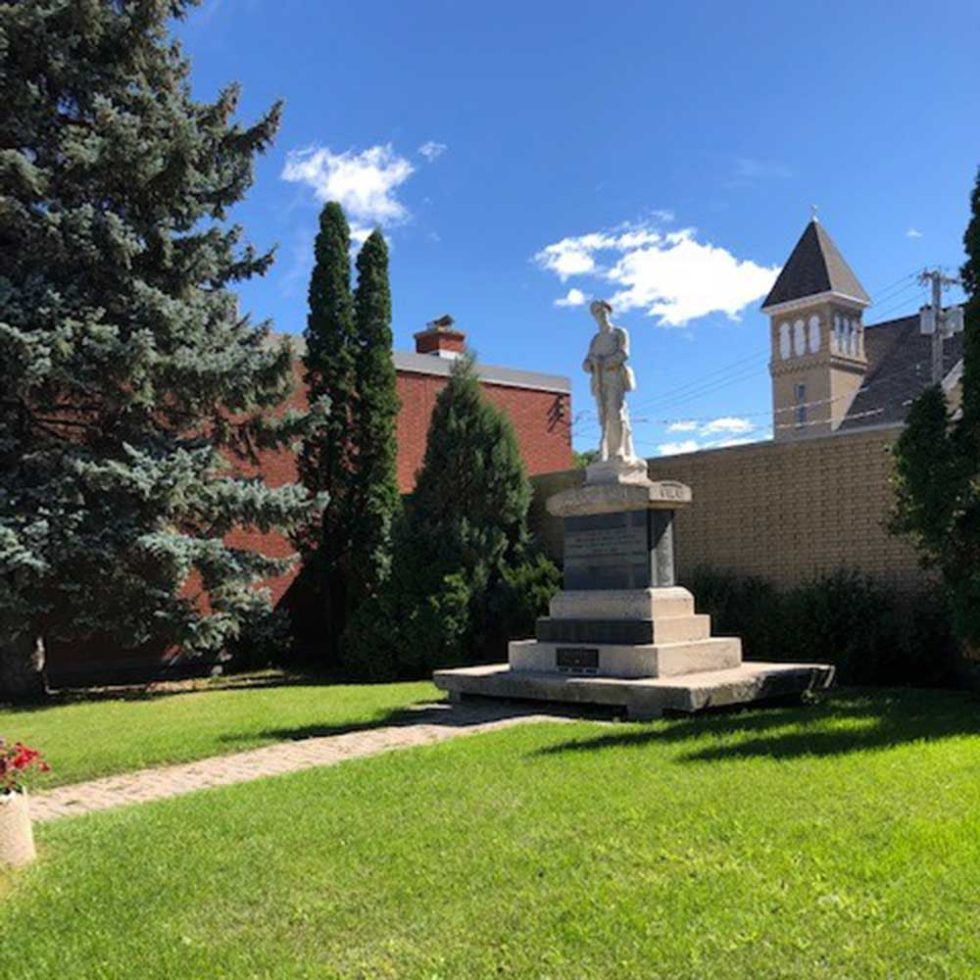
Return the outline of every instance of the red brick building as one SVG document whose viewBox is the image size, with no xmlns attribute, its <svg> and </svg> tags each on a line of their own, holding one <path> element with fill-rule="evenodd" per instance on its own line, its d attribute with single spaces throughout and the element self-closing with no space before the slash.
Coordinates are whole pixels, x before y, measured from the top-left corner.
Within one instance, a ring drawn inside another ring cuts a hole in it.
<svg viewBox="0 0 980 980">
<path fill-rule="evenodd" d="M 570 381 L 565 377 L 477 363 L 477 372 L 488 399 L 507 414 L 513 425 L 529 475 L 568 469 L 572 465 Z M 466 335 L 454 328 L 451 318 L 443 316 L 415 336 L 415 352 L 394 351 L 398 390 L 401 406 L 397 424 L 399 486 L 403 493 L 411 492 L 424 455 L 430 418 L 438 394 L 446 384 L 455 359 L 465 351 Z M 72 678 L 91 673 L 116 673 L 128 670 L 147 672 L 167 657 L 129 651 L 110 652 L 100 645 L 97 653 L 91 648 L 58 648 L 50 650 L 49 671 L 53 677 Z M 296 457 L 290 451 L 264 453 L 257 472 L 273 487 L 298 480 Z M 290 542 L 280 535 L 235 530 L 228 538 L 229 545 L 257 549 L 270 556 L 283 557 L 294 553 Z M 267 582 L 274 603 L 279 604 L 295 577 L 295 572 Z M 300 382 L 292 400 L 293 407 L 304 409 L 307 404 L 306 392 Z M 253 475 L 257 470 L 245 466 L 246 475 Z M 303 341 L 296 339 L 298 353 Z"/>
</svg>

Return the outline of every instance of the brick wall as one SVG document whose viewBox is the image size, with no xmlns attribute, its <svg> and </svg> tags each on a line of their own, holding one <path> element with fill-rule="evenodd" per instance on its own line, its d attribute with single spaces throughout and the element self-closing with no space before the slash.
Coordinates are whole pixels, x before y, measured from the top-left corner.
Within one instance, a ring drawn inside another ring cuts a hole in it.
<svg viewBox="0 0 980 980">
<path fill-rule="evenodd" d="M 530 475 L 552 472 L 571 466 L 570 395 L 482 382 L 483 390 L 488 399 L 508 416 L 514 428 L 525 464 Z M 397 380 L 398 394 L 402 404 L 397 426 L 399 487 L 404 494 L 412 490 L 424 456 L 430 419 L 438 395 L 448 382 L 444 377 L 399 371 Z"/>
<path fill-rule="evenodd" d="M 489 400 L 508 415 L 514 427 L 524 461 L 531 475 L 563 469 L 571 465 L 570 395 L 484 382 L 483 389 Z M 399 487 L 404 494 L 414 487 L 416 474 L 423 460 L 431 414 L 438 394 L 448 381 L 440 376 L 398 371 L 397 391 L 401 406 L 397 422 L 398 459 L 397 464 Z M 236 530 L 226 538 L 233 546 L 253 548 L 271 556 L 282 557 L 293 553 L 290 543 L 280 535 Z M 267 452 L 262 455 L 259 471 L 270 485 L 277 486 L 297 480 L 296 458 L 291 452 Z M 295 576 L 294 572 L 262 584 L 271 589 L 273 603 L 279 603 Z M 308 403 L 302 386 L 299 382 L 291 403 L 292 407 L 304 409 Z M 243 471 L 251 475 L 253 468 L 244 467 Z"/>
<path fill-rule="evenodd" d="M 888 450 L 900 431 L 900 426 L 809 439 L 791 443 L 769 442 L 649 460 L 651 479 L 675 479 L 692 486 L 693 504 L 679 513 L 676 528 L 677 568 L 682 581 L 698 565 L 763 577 L 781 587 L 793 586 L 814 576 L 844 567 L 859 570 L 896 589 L 911 590 L 922 584 L 924 575 L 908 542 L 890 535 L 885 526 L 892 500 L 888 479 L 892 462 Z M 532 523 L 547 551 L 561 560 L 561 524 L 545 512 L 544 500 L 553 493 L 582 481 L 582 473 L 573 471 L 536 477 Z"/>
</svg>

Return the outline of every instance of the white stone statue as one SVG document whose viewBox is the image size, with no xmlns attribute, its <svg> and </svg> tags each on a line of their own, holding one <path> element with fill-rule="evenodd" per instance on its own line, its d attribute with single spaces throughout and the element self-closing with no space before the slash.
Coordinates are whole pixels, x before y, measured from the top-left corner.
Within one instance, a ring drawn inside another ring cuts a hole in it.
<svg viewBox="0 0 980 980">
<path fill-rule="evenodd" d="M 591 391 L 596 400 L 601 436 L 599 458 L 601 462 L 635 463 L 637 459 L 634 451 L 631 427 L 624 394 L 635 389 L 635 375 L 628 365 L 629 353 L 629 336 L 625 329 L 614 326 L 609 318 L 613 308 L 605 300 L 594 300 L 590 306 L 590 311 L 600 329 L 592 339 L 582 368 L 591 375 Z"/>
</svg>

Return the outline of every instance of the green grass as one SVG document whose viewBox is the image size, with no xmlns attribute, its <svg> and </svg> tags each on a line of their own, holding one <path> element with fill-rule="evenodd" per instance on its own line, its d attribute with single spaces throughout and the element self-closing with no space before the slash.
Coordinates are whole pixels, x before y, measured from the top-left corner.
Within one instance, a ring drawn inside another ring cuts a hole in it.
<svg viewBox="0 0 980 980">
<path fill-rule="evenodd" d="M 0 710 L 0 734 L 9 740 L 19 740 L 41 750 L 53 769 L 49 775 L 33 779 L 32 786 L 39 789 L 145 767 L 195 760 L 206 756 L 235 752 L 282 740 L 325 734 L 382 723 L 412 703 L 441 699 L 442 695 L 428 682 L 379 685 L 330 685 L 301 682 L 279 683 L 277 677 L 238 678 L 236 687 L 207 686 L 201 690 L 148 694 L 51 705 L 31 710 Z"/>
<path fill-rule="evenodd" d="M 39 827 L 40 862 L 8 880 L 0 970 L 3 977 L 529 977 L 882 978 L 975 977 L 980 961 L 980 702 L 962 693 L 911 692 L 840 696 L 828 705 L 637 725 L 535 724 Z"/>
</svg>

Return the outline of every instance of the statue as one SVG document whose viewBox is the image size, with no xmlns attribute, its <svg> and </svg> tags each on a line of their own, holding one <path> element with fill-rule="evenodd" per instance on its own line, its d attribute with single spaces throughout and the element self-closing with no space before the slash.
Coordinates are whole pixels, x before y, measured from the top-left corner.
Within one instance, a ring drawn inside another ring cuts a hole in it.
<svg viewBox="0 0 980 980">
<path fill-rule="evenodd" d="M 629 337 L 626 330 L 613 325 L 609 318 L 613 308 L 605 300 L 594 300 L 590 306 L 590 312 L 598 323 L 599 331 L 591 340 L 588 353 L 582 368 L 591 375 L 591 391 L 596 400 L 601 436 L 598 459 L 603 462 L 616 462 L 633 463 L 637 461 L 634 451 L 631 427 L 624 395 L 635 388 L 635 377 L 627 362 L 629 358 Z"/>
</svg>

